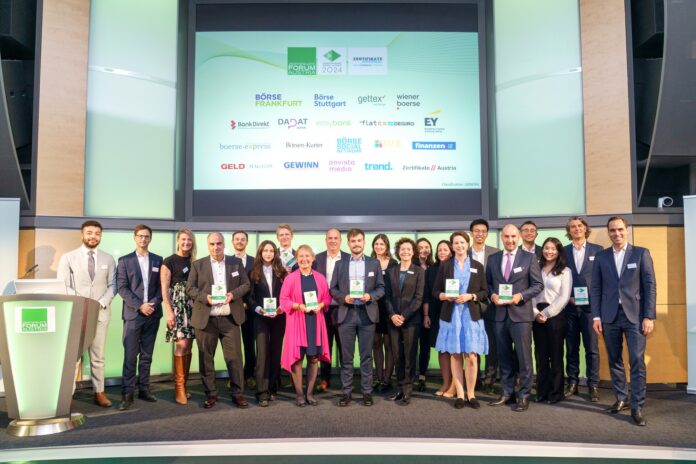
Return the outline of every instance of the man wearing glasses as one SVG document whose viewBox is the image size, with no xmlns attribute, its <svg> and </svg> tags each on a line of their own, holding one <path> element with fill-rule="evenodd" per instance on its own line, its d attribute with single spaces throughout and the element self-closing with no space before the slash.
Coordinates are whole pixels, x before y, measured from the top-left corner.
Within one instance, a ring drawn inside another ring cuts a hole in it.
<svg viewBox="0 0 696 464">
<path fill-rule="evenodd" d="M 139 399 L 150 402 L 158 401 L 151 393 L 149 388 L 150 378 L 150 369 L 156 337 L 162 315 L 162 298 L 160 280 L 160 269 L 163 257 L 147 251 L 153 235 L 151 228 L 143 224 L 135 226 L 134 232 L 135 251 L 118 259 L 116 282 L 118 293 L 123 300 L 122 318 L 124 322 L 123 332 L 124 360 L 123 369 L 122 400 L 119 406 L 120 411 L 132 407 L 136 380 L 136 364 L 138 371 Z"/>
<path fill-rule="evenodd" d="M 523 223 L 520 227 L 520 233 L 522 240 L 522 244 L 520 245 L 520 249 L 536 255 L 537 259 L 540 260 L 542 256 L 542 246 L 536 245 L 535 241 L 538 235 L 538 230 L 536 225 L 533 221 L 529 220 Z"/>
</svg>

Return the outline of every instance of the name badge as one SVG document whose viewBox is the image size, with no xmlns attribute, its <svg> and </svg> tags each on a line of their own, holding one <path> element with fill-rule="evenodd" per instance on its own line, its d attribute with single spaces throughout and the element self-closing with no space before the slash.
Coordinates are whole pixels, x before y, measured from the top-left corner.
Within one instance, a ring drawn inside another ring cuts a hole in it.
<svg viewBox="0 0 696 464">
<path fill-rule="evenodd" d="M 587 287 L 574 287 L 574 293 L 575 305 L 589 305 L 589 296 Z"/>
<path fill-rule="evenodd" d="M 595 256 L 591 256 L 587 259 L 589 259 L 589 261 L 593 261 L 595 260 Z"/>
<path fill-rule="evenodd" d="M 354 298 L 361 298 L 364 294 L 364 281 L 360 279 L 354 279 L 350 281 L 349 297 Z"/>
<path fill-rule="evenodd" d="M 234 270 L 231 274 L 232 277 L 236 277 L 239 276 L 239 272 L 235 271 Z"/>
<path fill-rule="evenodd" d="M 373 273 L 372 271 L 368 273 L 368 277 L 374 277 L 374 271 Z"/>
<path fill-rule="evenodd" d="M 459 279 L 446 279 L 445 288 L 445 297 L 459 297 Z"/>
<path fill-rule="evenodd" d="M 188 267 L 184 267 L 183 269 L 183 273 L 188 273 L 189 269 Z"/>
<path fill-rule="evenodd" d="M 498 298 L 500 302 L 508 302 L 512 301 L 513 297 L 513 286 L 509 284 L 499 284 Z"/>
<path fill-rule="evenodd" d="M 101 269 L 106 270 L 108 269 L 108 265 L 101 265 L 100 267 Z"/>
<path fill-rule="evenodd" d="M 479 271 L 475 268 L 471 268 L 470 271 L 472 273 L 477 274 L 478 272 Z"/>
<path fill-rule="evenodd" d="M 271 314 L 272 314 L 276 313 L 277 309 L 277 305 L 276 298 L 264 298 L 263 301 L 263 309 L 264 313 Z"/>
<path fill-rule="evenodd" d="M 225 286 L 221 285 L 213 284 L 211 291 L 211 299 L 214 304 L 221 304 L 225 302 L 226 296 L 226 290 Z"/>
<path fill-rule="evenodd" d="M 152 270 L 152 272 L 159 272 L 159 267 L 154 267 L 153 265 Z"/>
<path fill-rule="evenodd" d="M 627 266 L 628 269 L 633 269 L 637 268 L 637 264 L 635 263 L 628 263 Z"/>
<path fill-rule="evenodd" d="M 413 275 L 415 273 L 413 271 L 409 270 L 408 269 L 407 274 L 409 274 Z"/>
<path fill-rule="evenodd" d="M 308 291 L 303 293 L 304 297 L 304 304 L 308 310 L 317 311 L 319 310 L 319 306 L 318 302 L 317 293 L 316 291 Z"/>
<path fill-rule="evenodd" d="M 523 268 L 522 267 L 518 267 L 513 269 L 513 273 L 518 273 L 523 271 Z"/>
</svg>

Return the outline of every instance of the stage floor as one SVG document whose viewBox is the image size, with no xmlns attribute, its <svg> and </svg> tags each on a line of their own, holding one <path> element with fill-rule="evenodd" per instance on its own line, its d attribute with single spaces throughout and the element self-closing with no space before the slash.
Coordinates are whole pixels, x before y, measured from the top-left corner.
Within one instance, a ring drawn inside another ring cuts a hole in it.
<svg viewBox="0 0 696 464">
<path fill-rule="evenodd" d="M 601 403 L 589 403 L 585 389 L 581 387 L 581 395 L 555 405 L 532 403 L 528 412 L 515 413 L 508 407 L 489 407 L 485 403 L 492 396 L 480 394 L 481 409 L 454 409 L 452 401 L 433 396 L 437 383 L 429 383 L 426 393 L 415 393 L 411 405 L 403 407 L 390 402 L 386 396 L 375 395 L 375 406 L 365 408 L 358 393 L 349 407 L 337 407 L 338 389 L 319 395 L 319 406 L 295 407 L 293 393 L 283 390 L 267 409 L 257 406 L 252 393 L 248 391 L 249 409 L 238 410 L 226 396 L 210 411 L 201 406 L 204 397 L 200 382 L 191 382 L 192 398 L 188 406 L 174 404 L 172 383 L 154 383 L 153 392 L 160 400 L 153 404 L 137 400 L 131 410 L 120 413 L 116 408 L 120 395 L 118 387 L 108 388 L 107 392 L 114 403 L 114 408 L 106 410 L 92 404 L 91 390 L 77 391 L 72 411 L 85 413 L 88 419 L 82 427 L 65 433 L 41 437 L 17 438 L 0 432 L 0 460 L 76 459 L 105 456 L 86 451 L 110 448 L 122 450 L 105 455 L 124 458 L 131 456 L 181 456 L 185 448 L 190 459 L 179 462 L 208 462 L 219 462 L 199 450 L 216 448 L 207 441 L 215 440 L 223 455 L 304 455 L 302 462 L 308 463 L 307 455 L 360 454 L 364 455 L 387 454 L 392 458 L 412 454 L 440 456 L 432 462 L 448 462 L 442 454 L 467 455 L 477 448 L 489 450 L 478 454 L 486 462 L 496 456 L 510 456 L 505 462 L 526 462 L 524 456 L 559 457 L 630 458 L 628 454 L 611 454 L 618 450 L 633 450 L 647 460 L 660 456 L 664 459 L 696 458 L 696 396 L 687 395 L 685 391 L 659 386 L 649 388 L 645 410 L 648 427 L 636 427 L 627 412 L 612 416 L 603 410 L 614 401 L 611 389 L 601 388 Z M 9 422 L 5 411 L 4 400 L 0 400 L 0 426 L 6 427 Z M 548 455 L 550 449 L 574 449 L 572 454 L 557 451 Z M 226 391 L 225 380 L 218 380 L 219 392 Z M 300 448 L 282 453 L 291 444 Z M 393 451 L 375 453 L 370 444 L 377 450 Z M 369 451 L 359 454 L 360 446 Z M 93 462 L 131 462 L 107 460 Z M 349 461 L 331 460 L 331 464 Z M 161 446 L 154 452 L 155 443 Z M 301 453 L 306 448 L 312 452 Z M 238 462 L 263 462 L 247 460 Z"/>
</svg>

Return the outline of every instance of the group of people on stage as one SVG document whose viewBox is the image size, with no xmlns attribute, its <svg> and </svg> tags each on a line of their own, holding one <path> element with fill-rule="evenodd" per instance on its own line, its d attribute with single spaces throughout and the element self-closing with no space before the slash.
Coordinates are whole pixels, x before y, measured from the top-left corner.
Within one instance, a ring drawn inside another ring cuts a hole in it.
<svg viewBox="0 0 696 464">
<path fill-rule="evenodd" d="M 636 424 L 645 425 L 645 346 L 655 318 L 656 288 L 652 261 L 648 250 L 627 244 L 628 224 L 623 217 L 611 217 L 606 226 L 613 245 L 606 249 L 587 241 L 591 229 L 582 217 L 570 217 L 565 228 L 571 243 L 564 247 L 557 238 L 547 238 L 540 247 L 534 243 L 539 232 L 531 220 L 518 227 L 509 223 L 499 232 L 503 250 L 486 245 L 489 226 L 485 219 L 472 220 L 469 232 L 456 231 L 433 247 L 427 239 L 400 238 L 392 248 L 385 234 L 375 235 L 370 256 L 366 254 L 365 232 L 352 228 L 346 235 L 350 254 L 341 250 L 342 233 L 334 227 L 326 231 L 326 251 L 316 254 L 308 244 L 292 248 L 293 228 L 286 223 L 276 227 L 277 244 L 267 239 L 259 244 L 255 257 L 246 256 L 247 232 L 237 231 L 231 235 L 235 255 L 226 255 L 224 236 L 217 231 L 207 235 L 208 256 L 197 260 L 195 234 L 186 228 L 176 233 L 176 253 L 165 259 L 148 251 L 153 232 L 146 224 L 134 227 L 135 251 L 117 260 L 98 249 L 103 227 L 94 220 L 82 225 L 82 247 L 61 256 L 57 276 L 82 295 L 98 300 L 101 306 L 96 335 L 89 349 L 92 382 L 98 406 L 112 406 L 104 391 L 104 347 L 112 297 L 117 293 L 123 300 L 123 338 L 124 354 L 121 411 L 132 407 L 136 385 L 140 400 L 157 401 L 150 391 L 150 366 L 161 316 L 166 315 L 166 341 L 174 343 L 175 402 L 186 405 L 190 396 L 186 388 L 194 338 L 199 351 L 199 370 L 206 398 L 202 406 L 212 408 L 218 400 L 214 362 L 217 345 L 221 343 L 235 406 L 249 407 L 242 390 L 255 386 L 259 407 L 275 400 L 281 381 L 281 368 L 290 373 L 298 407 L 319 404 L 314 394 L 330 387 L 333 344 L 337 346 L 342 394 L 337 406 L 348 406 L 352 401 L 356 338 L 358 345 L 362 401 L 367 407 L 373 405 L 373 391 L 390 392 L 393 371 L 399 386 L 388 398 L 403 406 L 411 402 L 414 388 L 423 391 L 431 347 L 436 348 L 443 382 L 435 395 L 454 399 L 454 408 L 480 408 L 476 388 L 490 394 L 499 378 L 502 392 L 489 406 L 512 405 L 514 411 L 526 411 L 533 394 L 533 355 L 536 363 L 536 401 L 551 404 L 578 393 L 580 340 L 585 348 L 587 385 L 591 402 L 599 401 L 599 370 L 598 335 L 604 335 L 616 402 L 607 410 L 613 414 L 629 408 Z M 631 372 L 631 396 L 629 400 L 622 357 L 623 336 L 627 341 Z"/>
</svg>

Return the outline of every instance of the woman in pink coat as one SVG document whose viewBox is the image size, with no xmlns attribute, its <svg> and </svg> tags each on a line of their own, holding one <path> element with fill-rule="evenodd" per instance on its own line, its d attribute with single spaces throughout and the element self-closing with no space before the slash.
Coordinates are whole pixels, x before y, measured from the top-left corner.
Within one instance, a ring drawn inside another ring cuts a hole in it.
<svg viewBox="0 0 696 464">
<path fill-rule="evenodd" d="M 296 405 L 303 408 L 308 403 L 313 406 L 318 404 L 312 394 L 317 375 L 318 361 L 331 363 L 324 312 L 328 309 L 331 299 L 327 282 L 323 275 L 313 270 L 314 252 L 308 245 L 301 245 L 296 252 L 296 260 L 299 268 L 287 276 L 282 286 L 280 296 L 281 309 L 286 315 L 286 327 L 281 364 L 283 368 L 291 373 L 297 396 Z M 302 391 L 302 363 L 305 356 L 307 357 L 307 395 Z"/>
</svg>

